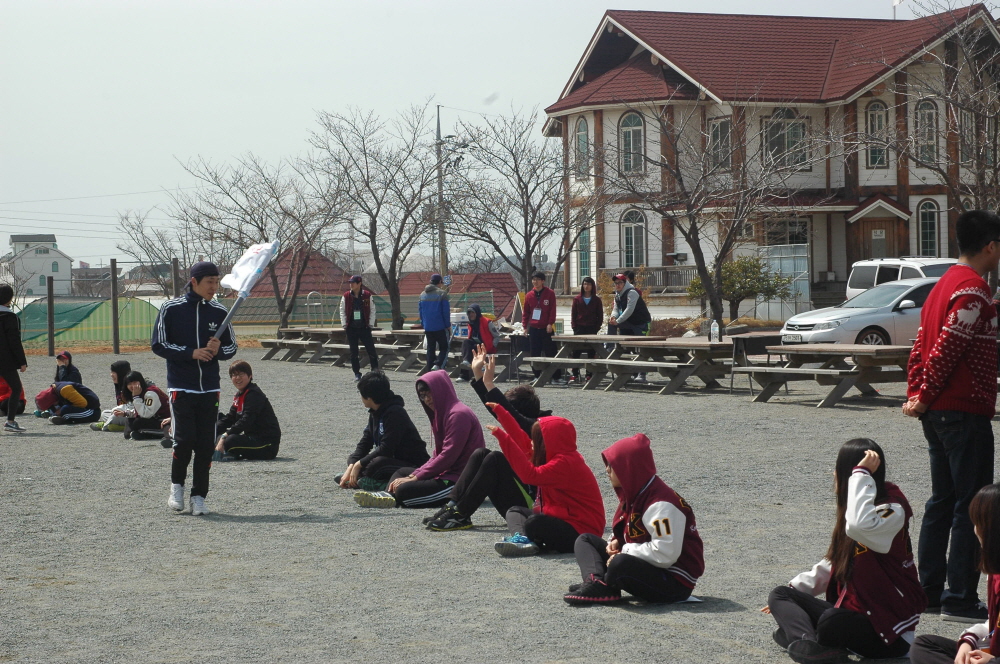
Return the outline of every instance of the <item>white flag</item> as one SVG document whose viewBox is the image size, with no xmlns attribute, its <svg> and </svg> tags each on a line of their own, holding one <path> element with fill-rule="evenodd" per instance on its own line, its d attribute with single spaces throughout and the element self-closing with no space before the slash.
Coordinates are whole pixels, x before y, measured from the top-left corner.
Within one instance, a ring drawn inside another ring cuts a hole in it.
<svg viewBox="0 0 1000 664">
<path fill-rule="evenodd" d="M 893 0 L 893 7 L 900 5 L 905 0 Z"/>
<path fill-rule="evenodd" d="M 257 244 L 250 247 L 233 267 L 231 272 L 222 278 L 221 285 L 234 290 L 241 296 L 245 298 L 259 278 L 273 256 L 277 253 L 280 242 L 276 241 L 271 243 Z"/>
</svg>

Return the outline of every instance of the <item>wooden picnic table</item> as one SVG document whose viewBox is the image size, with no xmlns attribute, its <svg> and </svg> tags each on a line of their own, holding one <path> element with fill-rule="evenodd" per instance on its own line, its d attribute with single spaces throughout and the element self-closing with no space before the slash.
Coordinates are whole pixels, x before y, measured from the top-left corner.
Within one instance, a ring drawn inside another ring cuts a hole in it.
<svg viewBox="0 0 1000 664">
<path fill-rule="evenodd" d="M 812 380 L 821 385 L 833 387 L 817 407 L 834 407 L 852 387 L 869 396 L 879 395 L 871 383 L 906 382 L 906 369 L 912 347 L 898 345 L 837 344 L 798 344 L 766 347 L 769 353 L 785 355 L 788 359 L 786 366 L 764 367 L 735 367 L 733 371 L 750 374 L 763 390 L 754 398 L 753 402 L 767 402 L 786 382 L 798 380 Z M 819 367 L 803 366 L 818 363 Z M 847 362 L 848 358 L 852 359 L 853 365 Z"/>
<path fill-rule="evenodd" d="M 594 361 L 586 358 L 572 358 L 574 351 L 590 351 L 599 359 L 617 359 L 623 354 L 627 343 L 637 341 L 662 340 L 667 337 L 651 337 L 640 335 L 556 335 L 551 338 L 560 346 L 554 357 L 523 357 L 521 361 L 543 365 L 542 371 L 532 383 L 533 387 L 541 387 L 548 383 L 559 369 L 571 369 L 575 368 L 589 371 L 593 375 L 584 386 L 585 389 L 594 389 L 607 372 L 594 372 L 590 364 Z M 609 352 L 606 345 L 613 346 Z"/>
<path fill-rule="evenodd" d="M 673 394 L 685 383 L 688 378 L 695 377 L 702 381 L 705 389 L 719 387 L 717 379 L 729 373 L 729 366 L 720 361 L 732 357 L 733 343 L 728 337 L 720 341 L 712 341 L 703 337 L 677 337 L 658 340 L 647 340 L 624 343 L 627 348 L 637 351 L 635 362 L 641 362 L 644 369 L 656 371 L 671 380 L 660 390 L 659 394 Z M 629 367 L 626 362 L 619 361 L 607 367 L 614 373 L 617 368 L 617 375 L 609 389 L 617 389 L 627 383 L 631 374 L 624 373 Z"/>
</svg>

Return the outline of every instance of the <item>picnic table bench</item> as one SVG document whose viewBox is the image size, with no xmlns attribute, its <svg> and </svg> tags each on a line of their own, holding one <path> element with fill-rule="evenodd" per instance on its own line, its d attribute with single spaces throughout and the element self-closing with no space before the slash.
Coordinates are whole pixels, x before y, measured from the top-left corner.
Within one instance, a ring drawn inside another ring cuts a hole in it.
<svg viewBox="0 0 1000 664">
<path fill-rule="evenodd" d="M 659 394 L 672 394 L 685 384 L 688 378 L 695 377 L 704 383 L 704 389 L 720 387 L 717 379 L 729 374 L 730 365 L 725 360 L 731 358 L 733 351 L 733 343 L 729 337 L 717 342 L 701 337 L 677 337 L 625 343 L 627 347 L 636 352 L 636 359 L 632 364 L 638 368 L 642 364 L 670 379 L 667 384 L 660 390 Z M 626 377 L 616 380 L 622 385 L 628 382 Z"/>
<path fill-rule="evenodd" d="M 783 366 L 761 366 L 733 367 L 734 372 L 747 374 L 761 386 L 761 392 L 754 398 L 753 402 L 766 402 L 784 385 L 791 381 L 813 381 L 822 386 L 833 386 L 830 391 L 817 406 L 822 408 L 833 407 L 854 387 L 867 396 L 877 396 L 879 392 L 872 387 L 872 383 L 906 382 L 906 368 L 911 348 L 907 346 L 852 344 L 799 344 L 782 346 L 767 346 L 768 352 L 788 356 L 788 363 Z M 807 367 L 806 364 L 819 364 L 819 367 Z M 853 364 L 848 364 L 847 358 L 853 359 Z"/>
<path fill-rule="evenodd" d="M 623 344 L 632 341 L 651 340 L 662 340 L 666 337 L 651 337 L 639 335 L 559 335 L 553 336 L 553 341 L 561 346 L 554 357 L 534 356 L 522 357 L 520 361 L 530 363 L 533 368 L 541 367 L 539 376 L 532 382 L 532 386 L 538 388 L 546 385 L 560 369 L 577 369 L 590 371 L 593 375 L 583 387 L 594 390 L 602 378 L 607 375 L 607 371 L 595 371 L 588 365 L 594 360 L 590 358 L 574 358 L 570 356 L 576 351 L 589 351 L 599 359 L 618 359 L 624 352 Z M 609 352 L 606 345 L 614 346 Z"/>
</svg>

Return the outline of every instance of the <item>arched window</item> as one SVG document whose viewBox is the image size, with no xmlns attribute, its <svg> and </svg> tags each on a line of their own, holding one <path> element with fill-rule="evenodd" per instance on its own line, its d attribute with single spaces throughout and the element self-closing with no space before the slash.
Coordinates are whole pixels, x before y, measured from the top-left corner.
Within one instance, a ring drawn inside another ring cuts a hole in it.
<svg viewBox="0 0 1000 664">
<path fill-rule="evenodd" d="M 637 210 L 630 210 L 623 215 L 620 225 L 621 229 L 621 267 L 639 267 L 645 264 L 645 247 L 644 243 L 645 221 L 643 214 Z"/>
<path fill-rule="evenodd" d="M 53 261 L 51 265 L 51 270 L 54 274 L 55 273 L 59 272 L 59 266 L 58 262 L 54 261 Z"/>
<path fill-rule="evenodd" d="M 938 204 L 931 200 L 925 200 L 918 207 L 918 235 L 919 255 L 935 257 L 938 255 L 938 229 L 939 209 Z"/>
<path fill-rule="evenodd" d="M 41 286 L 45 286 L 47 285 L 46 278 L 44 275 L 40 275 L 38 281 L 38 285 Z"/>
<path fill-rule="evenodd" d="M 621 168 L 624 173 L 641 172 L 643 168 L 644 147 L 643 134 L 643 120 L 639 114 L 631 112 L 623 116 L 620 123 L 619 136 L 619 142 L 621 157 Z"/>
<path fill-rule="evenodd" d="M 867 168 L 888 168 L 888 154 L 884 144 L 887 138 L 888 120 L 888 110 L 886 104 L 880 101 L 874 101 L 867 106 L 866 113 L 866 132 L 869 138 L 869 145 L 867 149 Z"/>
<path fill-rule="evenodd" d="M 575 138 L 575 159 L 576 173 L 578 178 L 584 178 L 588 176 L 590 167 L 589 160 L 589 141 L 588 124 L 585 118 L 581 117 L 576 121 Z"/>
<path fill-rule="evenodd" d="M 924 164 L 932 164 L 937 162 L 938 154 L 938 131 L 937 108 L 932 101 L 925 100 L 917 104 L 915 113 L 914 130 L 916 152 L 916 159 Z"/>
</svg>

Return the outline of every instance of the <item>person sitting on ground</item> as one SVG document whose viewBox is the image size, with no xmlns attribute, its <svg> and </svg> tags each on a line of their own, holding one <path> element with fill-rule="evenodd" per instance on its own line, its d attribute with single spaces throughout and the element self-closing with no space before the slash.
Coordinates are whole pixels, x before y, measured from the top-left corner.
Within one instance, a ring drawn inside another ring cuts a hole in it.
<svg viewBox="0 0 1000 664">
<path fill-rule="evenodd" d="M 485 447 L 474 451 L 451 493 L 449 502 L 431 517 L 424 518 L 428 529 L 439 532 L 467 529 L 473 527 L 471 518 L 487 497 L 502 518 L 506 516 L 508 509 L 517 506 L 532 509 L 536 492 L 535 487 L 520 480 L 501 451 L 490 450 Z M 517 385 L 505 394 L 494 386 L 495 356 L 487 355 L 485 344 L 476 349 L 472 364 L 474 379 L 471 384 L 484 404 L 497 403 L 506 409 L 528 436 L 538 417 L 550 416 L 552 412 L 540 410 L 539 399 L 533 388 L 527 384 Z"/>
<path fill-rule="evenodd" d="M 68 382 L 83 383 L 81 372 L 72 362 L 72 356 L 69 351 L 63 350 L 56 355 L 57 367 L 54 378 L 54 382 Z"/>
<path fill-rule="evenodd" d="M 462 358 L 460 376 L 461 380 L 469 380 L 471 373 L 471 364 L 475 350 L 481 345 L 485 346 L 487 353 L 491 355 L 496 354 L 500 338 L 500 333 L 493 321 L 483 316 L 480 305 L 474 303 L 467 309 L 467 315 L 469 319 L 469 337 L 463 341 L 462 350 Z"/>
<path fill-rule="evenodd" d="M 1000 629 L 995 628 L 1000 622 L 1000 484 L 989 484 L 979 490 L 970 503 L 969 514 L 981 546 L 980 566 L 983 572 L 989 575 L 987 581 L 987 621 L 967 628 L 957 640 L 926 633 L 917 637 L 910 650 L 910 659 L 913 664 L 950 664 L 957 662 L 972 664 L 983 664 L 995 660 L 1000 654 Z"/>
<path fill-rule="evenodd" d="M 103 411 L 99 420 L 90 427 L 93 430 L 120 433 L 124 432 L 128 416 L 133 410 L 132 404 L 133 396 L 126 384 L 125 378 L 131 371 L 130 363 L 125 360 L 118 360 L 111 364 L 110 375 L 114 386 L 116 406 L 112 409 Z M 36 415 L 43 416 L 38 413 L 36 410 Z"/>
<path fill-rule="evenodd" d="M 36 398 L 36 404 L 54 414 L 48 418 L 52 424 L 78 424 L 95 422 L 101 418 L 101 408 L 99 398 L 91 389 L 79 383 L 59 382 L 52 385 Z"/>
<path fill-rule="evenodd" d="M 620 502 L 613 518 L 611 540 L 607 541 L 594 534 L 582 534 L 575 542 L 575 553 L 583 583 L 572 585 L 564 598 L 567 603 L 580 605 L 621 601 L 623 589 L 636 598 L 647 602 L 668 603 L 684 601 L 690 596 L 697 581 L 704 571 L 703 543 L 698 532 L 694 514 L 688 503 L 658 476 L 648 437 L 642 433 L 615 442 L 602 453 L 607 474 Z"/>
<path fill-rule="evenodd" d="M 495 544 L 495 550 L 502 556 L 528 556 L 549 549 L 564 553 L 572 552 L 577 538 L 585 533 L 601 536 L 606 525 L 603 499 L 595 477 L 576 447 L 576 429 L 569 420 L 559 417 L 542 417 L 532 427 L 530 435 L 526 434 L 512 415 L 504 408 L 492 402 L 488 406 L 493 410 L 501 426 L 486 425 L 497 439 L 511 467 L 520 479 L 538 487 L 538 496 L 532 508 L 516 506 L 510 508 L 505 516 L 511 535 Z"/>
<path fill-rule="evenodd" d="M 865 658 L 877 659 L 905 657 L 914 639 L 916 626 L 928 601 L 917 576 L 909 533 L 909 526 L 913 513 L 906 498 L 897 486 L 886 481 L 885 455 L 880 446 L 872 440 L 858 438 L 846 442 L 839 451 L 835 467 L 836 523 L 826 555 L 812 570 L 798 575 L 789 584 L 774 588 L 762 612 L 771 614 L 777 625 L 772 637 L 795 662 L 847 662 L 848 650 Z"/>
<path fill-rule="evenodd" d="M 134 370 L 125 376 L 125 385 L 133 397 L 126 419 L 124 438 L 133 440 L 162 438 L 162 432 L 160 426 L 162 419 L 169 416 L 170 412 L 168 396 L 153 383 L 148 383 L 140 372 Z"/>
<path fill-rule="evenodd" d="M 348 458 L 348 465 L 343 474 L 333 478 L 341 488 L 359 488 L 370 491 L 380 491 L 385 489 L 391 476 L 401 468 L 420 467 L 430 459 L 426 445 L 405 408 L 404 398 L 392 392 L 388 376 L 380 371 L 366 373 L 357 384 L 362 403 L 368 409 L 369 415 L 368 423 L 355 450 Z"/>
<path fill-rule="evenodd" d="M 454 386 L 445 370 L 437 370 L 425 374 L 416 381 L 417 395 L 429 419 L 434 440 L 434 452 L 428 461 L 417 468 L 405 467 L 398 470 L 391 476 L 387 490 L 379 492 L 359 491 L 353 498 L 361 507 L 437 507 L 447 502 L 453 483 L 458 479 L 475 450 L 485 447 L 481 424 L 473 411 L 458 399 Z"/>
<path fill-rule="evenodd" d="M 274 460 L 278 454 L 281 436 L 281 430 L 272 406 L 265 394 L 253 380 L 252 368 L 248 362 L 241 360 L 236 360 L 229 365 L 229 376 L 237 391 L 229 412 L 224 416 L 220 416 L 217 428 L 224 432 L 217 441 L 216 452 L 222 461 L 242 459 L 255 460 Z"/>
<path fill-rule="evenodd" d="M 9 384 L 0 376 L 0 415 L 8 416 L 8 408 L 14 407 L 13 415 L 18 415 L 24 413 L 26 405 L 26 398 L 22 384 L 20 388 L 20 397 L 11 401 L 12 394 Z"/>
</svg>

